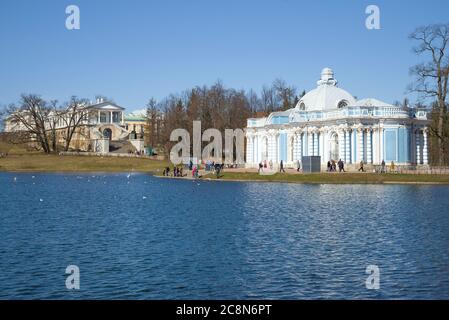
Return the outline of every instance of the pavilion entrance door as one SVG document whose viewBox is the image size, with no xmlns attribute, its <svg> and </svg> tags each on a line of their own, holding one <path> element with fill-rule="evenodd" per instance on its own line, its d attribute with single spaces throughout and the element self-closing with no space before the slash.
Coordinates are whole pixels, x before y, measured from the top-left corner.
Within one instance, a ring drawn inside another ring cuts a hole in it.
<svg viewBox="0 0 449 320">
<path fill-rule="evenodd" d="M 107 128 L 103 130 L 103 134 L 104 138 L 111 140 L 112 138 L 112 130 L 109 128 Z"/>
</svg>

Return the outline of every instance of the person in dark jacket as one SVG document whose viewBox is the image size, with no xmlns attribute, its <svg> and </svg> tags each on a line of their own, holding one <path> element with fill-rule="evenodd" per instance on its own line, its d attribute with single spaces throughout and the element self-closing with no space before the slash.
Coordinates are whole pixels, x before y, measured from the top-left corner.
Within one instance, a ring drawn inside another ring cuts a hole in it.
<svg viewBox="0 0 449 320">
<path fill-rule="evenodd" d="M 344 167 L 344 163 L 340 158 L 338 162 L 339 172 L 343 172 L 341 171 L 345 172 Z"/>
<path fill-rule="evenodd" d="M 283 160 L 281 160 L 280 165 L 280 172 L 284 172 L 285 173 L 283 162 Z"/>
</svg>

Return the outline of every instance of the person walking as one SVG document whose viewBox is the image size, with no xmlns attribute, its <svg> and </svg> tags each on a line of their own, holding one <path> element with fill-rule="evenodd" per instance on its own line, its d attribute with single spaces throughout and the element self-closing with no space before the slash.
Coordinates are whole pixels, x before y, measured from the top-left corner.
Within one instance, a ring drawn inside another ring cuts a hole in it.
<svg viewBox="0 0 449 320">
<path fill-rule="evenodd" d="M 285 172 L 283 162 L 283 160 L 281 160 L 280 165 L 280 172 L 286 173 Z"/>
<path fill-rule="evenodd" d="M 297 159 L 297 172 L 300 172 L 301 166 L 299 159 L 298 161 Z"/>
<path fill-rule="evenodd" d="M 259 174 L 262 170 L 263 172 L 263 165 L 261 161 L 258 166 L 259 166 L 258 172 Z"/>
<path fill-rule="evenodd" d="M 221 168 L 222 168 L 220 164 L 215 164 L 215 166 L 216 178 L 219 179 L 220 177 Z"/>
<path fill-rule="evenodd" d="M 360 166 L 358 170 L 359 171 L 365 172 L 364 167 L 364 163 L 362 159 L 360 162 Z"/>
<path fill-rule="evenodd" d="M 332 172 L 336 172 L 336 164 L 335 160 L 332 160 L 331 163 L 331 170 Z"/>
<path fill-rule="evenodd" d="M 344 163 L 340 158 L 338 162 L 339 172 L 345 172 L 344 167 Z"/>
<path fill-rule="evenodd" d="M 331 164 L 330 159 L 327 163 L 327 172 L 330 172 L 331 170 Z"/>
<path fill-rule="evenodd" d="M 381 165 L 381 173 L 385 173 L 386 171 L 385 172 L 385 167 L 386 165 L 384 160 L 382 160 Z"/>
</svg>

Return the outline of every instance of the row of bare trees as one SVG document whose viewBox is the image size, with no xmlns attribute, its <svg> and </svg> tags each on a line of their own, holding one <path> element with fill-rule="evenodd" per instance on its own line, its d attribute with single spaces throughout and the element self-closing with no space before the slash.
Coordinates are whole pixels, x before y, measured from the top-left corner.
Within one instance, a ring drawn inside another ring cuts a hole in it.
<svg viewBox="0 0 449 320">
<path fill-rule="evenodd" d="M 78 98 L 74 96 L 70 98 L 70 101 L 60 106 L 56 100 L 46 101 L 39 96 L 34 94 L 22 95 L 18 104 L 9 106 L 2 112 L 3 118 L 8 127 L 6 128 L 14 132 L 7 135 L 9 143 L 34 143 L 38 149 L 42 150 L 46 153 L 56 152 L 61 150 L 68 151 L 72 140 L 75 134 L 79 129 L 83 122 L 88 119 L 88 112 L 84 110 L 88 100 Z"/>
<path fill-rule="evenodd" d="M 181 94 L 172 94 L 158 103 L 152 98 L 147 105 L 147 123 L 146 138 L 150 146 L 162 149 L 166 152 L 171 149 L 173 143 L 168 140 L 173 129 L 182 128 L 187 129 L 192 136 L 193 121 L 200 120 L 203 131 L 209 128 L 214 128 L 223 132 L 227 129 L 246 128 L 246 122 L 248 118 L 256 116 L 264 116 L 274 111 L 281 111 L 293 108 L 299 99 L 295 87 L 287 85 L 285 81 L 278 79 L 270 86 L 264 86 L 259 96 L 254 90 L 245 91 L 227 88 L 219 81 L 210 86 L 200 86 L 187 90 Z"/>
</svg>

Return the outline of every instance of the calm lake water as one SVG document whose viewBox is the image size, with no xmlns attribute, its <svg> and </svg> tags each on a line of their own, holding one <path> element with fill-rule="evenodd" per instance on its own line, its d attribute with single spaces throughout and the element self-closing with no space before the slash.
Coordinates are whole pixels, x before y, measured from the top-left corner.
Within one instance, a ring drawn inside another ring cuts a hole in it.
<svg viewBox="0 0 449 320">
<path fill-rule="evenodd" d="M 369 185 L 305 185 L 266 183 L 202 182 L 161 179 L 141 174 L 82 174 L 34 174 L 0 173 L 0 299 L 183 299 L 257 299 L 261 298 L 290 299 L 332 298 L 341 299 L 363 298 L 384 299 L 416 298 L 421 299 L 449 299 L 449 186 Z M 77 265 L 80 269 L 80 291 L 68 291 L 65 286 L 67 265 Z M 365 286 L 367 265 L 377 265 L 380 269 L 380 290 L 368 290 Z"/>
</svg>

